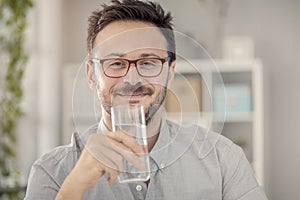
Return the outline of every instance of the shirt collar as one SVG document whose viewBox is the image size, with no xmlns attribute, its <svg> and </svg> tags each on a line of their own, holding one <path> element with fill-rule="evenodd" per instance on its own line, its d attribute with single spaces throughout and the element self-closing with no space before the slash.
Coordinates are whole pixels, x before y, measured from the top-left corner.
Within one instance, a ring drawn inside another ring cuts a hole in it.
<svg viewBox="0 0 300 200">
<path fill-rule="evenodd" d="M 154 146 L 149 155 L 154 162 L 158 170 L 163 171 L 163 170 L 166 165 L 166 158 L 168 151 L 169 146 L 171 142 L 171 137 L 165 115 L 164 114 L 161 121 L 161 125 L 159 135 L 157 141 Z"/>
<path fill-rule="evenodd" d="M 105 123 L 103 118 L 101 118 L 101 119 L 98 126 L 98 132 L 102 132 L 101 133 L 110 131 Z"/>
</svg>

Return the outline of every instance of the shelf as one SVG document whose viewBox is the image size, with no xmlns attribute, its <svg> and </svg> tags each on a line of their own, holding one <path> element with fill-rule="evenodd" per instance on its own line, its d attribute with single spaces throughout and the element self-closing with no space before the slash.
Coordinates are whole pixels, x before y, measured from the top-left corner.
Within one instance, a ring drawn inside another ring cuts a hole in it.
<svg viewBox="0 0 300 200">
<path fill-rule="evenodd" d="M 253 72 L 253 69 L 261 65 L 261 61 L 259 59 L 249 60 L 225 60 L 227 61 L 214 59 L 213 61 L 211 60 L 189 60 L 191 61 L 178 60 L 175 68 L 176 72 L 181 73 L 190 73 L 201 72 L 231 72 L 235 73 L 236 72 Z"/>
<path fill-rule="evenodd" d="M 253 122 L 253 113 L 251 112 L 242 112 L 240 113 L 230 113 L 226 114 L 225 118 L 225 122 L 232 122 L 230 123 L 239 122 Z M 213 121 L 218 122 L 224 121 L 222 119 L 222 118 L 217 116 L 215 120 Z"/>
<path fill-rule="evenodd" d="M 253 113 L 251 112 L 241 112 L 239 113 L 227 113 L 225 119 L 226 117 L 226 121 L 238 121 L 236 122 L 243 121 L 248 121 L 252 122 L 253 120 Z M 186 117 L 192 118 L 197 117 L 208 118 L 214 114 L 210 112 L 190 112 L 180 113 L 170 112 L 166 114 L 168 115 L 167 116 L 172 118 L 177 117 L 178 117 L 181 115 L 188 116 Z M 221 116 L 218 117 L 218 114 L 215 114 L 215 121 L 219 121 L 221 120 Z"/>
</svg>

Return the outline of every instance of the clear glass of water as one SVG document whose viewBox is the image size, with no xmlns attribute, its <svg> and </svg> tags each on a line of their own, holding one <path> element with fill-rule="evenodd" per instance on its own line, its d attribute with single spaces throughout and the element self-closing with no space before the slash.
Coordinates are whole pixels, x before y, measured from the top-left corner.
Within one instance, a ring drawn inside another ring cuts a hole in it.
<svg viewBox="0 0 300 200">
<path fill-rule="evenodd" d="M 130 104 L 128 105 L 121 105 L 115 106 L 111 108 L 111 113 L 112 125 L 113 131 L 118 131 L 120 130 L 124 132 L 137 140 L 140 145 L 144 146 L 145 151 L 143 155 L 139 155 L 139 157 L 144 164 L 146 166 L 144 170 L 140 170 L 135 168 L 131 163 L 124 159 L 123 160 L 123 169 L 118 178 L 120 183 L 132 182 L 141 181 L 147 181 L 150 177 L 149 155 L 148 154 L 147 137 L 145 119 L 145 115 L 143 106 L 139 104 Z"/>
</svg>

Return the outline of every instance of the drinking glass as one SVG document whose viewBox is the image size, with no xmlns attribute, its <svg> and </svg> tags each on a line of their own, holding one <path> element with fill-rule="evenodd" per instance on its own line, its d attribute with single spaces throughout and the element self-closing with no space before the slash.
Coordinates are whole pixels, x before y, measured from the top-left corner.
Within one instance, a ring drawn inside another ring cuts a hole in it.
<svg viewBox="0 0 300 200">
<path fill-rule="evenodd" d="M 150 177 L 149 154 L 148 155 L 147 137 L 145 119 L 145 115 L 143 106 L 139 104 L 131 104 L 127 105 L 123 105 L 113 106 L 111 109 L 112 128 L 114 132 L 117 131 L 122 131 L 132 137 L 136 139 L 139 144 L 143 146 L 146 152 L 142 155 L 138 155 L 140 159 L 146 167 L 142 170 L 135 168 L 131 163 L 124 159 L 123 160 L 123 169 L 118 178 L 120 183 L 132 182 L 139 181 L 147 181 Z"/>
</svg>

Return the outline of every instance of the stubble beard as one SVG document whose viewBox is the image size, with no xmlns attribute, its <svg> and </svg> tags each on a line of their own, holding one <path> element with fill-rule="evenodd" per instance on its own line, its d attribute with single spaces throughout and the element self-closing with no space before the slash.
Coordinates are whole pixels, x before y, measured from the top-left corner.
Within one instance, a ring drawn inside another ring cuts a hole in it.
<svg viewBox="0 0 300 200">
<path fill-rule="evenodd" d="M 161 107 L 166 97 L 167 92 L 167 88 L 165 85 L 160 92 L 158 94 L 154 101 L 149 104 L 149 106 L 144 108 L 145 110 L 145 115 L 146 125 L 148 125 L 151 121 L 153 117 Z M 110 115 L 111 115 L 111 108 L 113 105 L 113 100 L 109 97 L 111 97 L 111 95 L 101 92 L 98 87 L 97 92 L 99 94 L 97 94 L 103 109 L 104 109 L 104 111 Z M 135 103 L 141 103 L 137 101 L 138 102 L 131 102 L 132 104 Z"/>
</svg>

